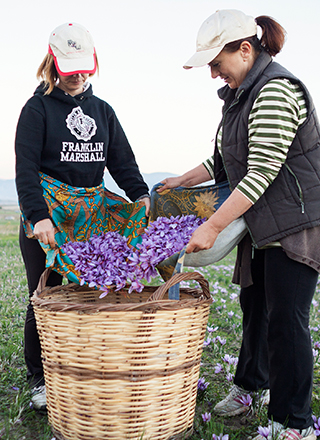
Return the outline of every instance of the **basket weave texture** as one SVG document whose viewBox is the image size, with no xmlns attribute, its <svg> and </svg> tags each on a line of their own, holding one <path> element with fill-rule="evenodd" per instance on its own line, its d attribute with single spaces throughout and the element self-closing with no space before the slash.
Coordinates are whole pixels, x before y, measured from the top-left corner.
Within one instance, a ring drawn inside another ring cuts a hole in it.
<svg viewBox="0 0 320 440">
<path fill-rule="evenodd" d="M 47 396 L 48 418 L 57 439 L 66 440 L 101 440 L 108 439 L 127 440 L 160 440 L 186 438 L 192 431 L 195 408 L 200 362 L 211 300 L 208 283 L 198 272 L 176 274 L 168 281 L 159 287 L 145 286 L 143 292 L 128 294 L 126 289 L 116 292 L 112 289 L 104 299 L 98 299 L 101 292 L 75 284 L 53 287 L 45 287 L 49 273 L 46 269 L 32 298 L 41 343 Z M 201 289 L 180 288 L 180 301 L 175 301 L 167 299 L 167 291 L 172 285 L 188 279 L 198 281 Z"/>
</svg>

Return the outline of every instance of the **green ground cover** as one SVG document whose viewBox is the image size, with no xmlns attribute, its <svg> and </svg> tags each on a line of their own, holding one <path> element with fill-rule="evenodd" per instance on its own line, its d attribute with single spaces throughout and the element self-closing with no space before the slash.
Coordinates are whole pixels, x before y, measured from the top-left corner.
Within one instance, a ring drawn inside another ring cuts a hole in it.
<svg viewBox="0 0 320 440">
<path fill-rule="evenodd" d="M 53 436 L 47 422 L 47 417 L 34 412 L 30 407 L 30 393 L 25 382 L 25 367 L 23 357 L 23 333 L 24 319 L 28 295 L 24 269 L 18 243 L 18 234 L 19 214 L 15 208 L 7 209 L 1 208 L 0 213 L 0 440 L 51 440 Z M 209 281 L 213 300 L 208 325 L 208 329 L 202 359 L 200 377 L 208 384 L 206 390 L 198 392 L 194 431 L 191 440 L 208 440 L 213 438 L 213 434 L 228 434 L 229 439 L 244 439 L 255 435 L 258 427 L 267 425 L 266 408 L 258 408 L 253 414 L 251 410 L 241 417 L 226 419 L 215 417 L 211 412 L 214 405 L 225 396 L 231 384 L 241 339 L 241 312 L 239 304 L 239 288 L 231 283 L 233 265 L 235 256 L 233 252 L 230 256 L 217 264 L 199 270 Z M 314 415 L 320 417 L 320 369 L 319 365 L 320 339 L 320 285 L 312 303 L 310 327 L 314 350 L 314 384 L 312 406 Z M 211 414 L 211 421 L 204 422 L 202 416 L 206 413 Z"/>
</svg>

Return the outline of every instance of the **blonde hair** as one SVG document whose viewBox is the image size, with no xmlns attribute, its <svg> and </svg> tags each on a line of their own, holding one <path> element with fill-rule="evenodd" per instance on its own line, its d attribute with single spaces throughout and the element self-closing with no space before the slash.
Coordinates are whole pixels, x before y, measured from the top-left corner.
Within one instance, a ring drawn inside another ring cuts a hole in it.
<svg viewBox="0 0 320 440">
<path fill-rule="evenodd" d="M 39 81 L 43 81 L 46 88 L 45 95 L 49 95 L 53 90 L 58 79 L 59 78 L 57 70 L 54 63 L 54 59 L 53 55 L 48 53 L 44 58 L 37 71 L 37 75 L 36 76 Z M 96 53 L 95 52 L 97 71 L 99 74 L 99 70 L 98 59 Z M 94 74 L 89 74 L 89 77 L 93 76 Z"/>
</svg>

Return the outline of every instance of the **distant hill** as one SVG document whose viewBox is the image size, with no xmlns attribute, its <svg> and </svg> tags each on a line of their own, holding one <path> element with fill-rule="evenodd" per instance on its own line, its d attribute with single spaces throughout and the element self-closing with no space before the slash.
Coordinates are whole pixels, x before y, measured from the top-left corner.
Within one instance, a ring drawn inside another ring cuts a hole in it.
<svg viewBox="0 0 320 440">
<path fill-rule="evenodd" d="M 16 205 L 18 202 L 14 179 L 0 179 L 0 205 Z M 143 176 L 151 192 L 152 187 L 157 183 L 167 177 L 177 176 L 175 174 L 162 172 L 157 172 L 155 173 L 142 173 Z M 118 187 L 110 175 L 106 171 L 104 181 L 105 179 L 105 186 L 111 191 L 125 197 L 125 193 Z"/>
</svg>

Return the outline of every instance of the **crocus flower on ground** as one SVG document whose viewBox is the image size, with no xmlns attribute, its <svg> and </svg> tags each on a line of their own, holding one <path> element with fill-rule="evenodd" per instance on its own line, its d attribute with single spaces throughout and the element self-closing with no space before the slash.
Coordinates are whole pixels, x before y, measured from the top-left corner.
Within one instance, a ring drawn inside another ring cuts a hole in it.
<svg viewBox="0 0 320 440">
<path fill-rule="evenodd" d="M 263 437 L 267 439 L 268 439 L 268 436 L 270 432 L 270 428 L 269 427 L 265 427 L 259 426 L 257 431 L 259 435 L 260 434 Z"/>
<path fill-rule="evenodd" d="M 229 435 L 227 434 L 223 435 L 222 433 L 219 435 L 213 434 L 212 437 L 213 440 L 229 440 Z"/>
<path fill-rule="evenodd" d="M 316 416 L 312 415 L 313 420 L 314 424 L 315 434 L 316 436 L 320 436 L 320 416 L 318 419 Z"/>
<path fill-rule="evenodd" d="M 236 402 L 237 401 L 244 406 L 249 407 L 252 405 L 252 396 L 251 398 L 250 394 L 246 394 L 235 398 Z"/>
<path fill-rule="evenodd" d="M 214 369 L 214 373 L 217 374 L 218 374 L 224 371 L 222 365 L 219 363 L 217 363 Z"/>
<path fill-rule="evenodd" d="M 211 419 L 211 413 L 205 412 L 207 413 L 201 414 L 202 420 L 206 423 L 208 423 Z"/>
<path fill-rule="evenodd" d="M 202 377 L 198 379 L 198 386 L 197 384 L 198 390 L 202 391 L 206 390 L 207 386 L 208 387 L 209 384 L 210 383 L 205 381 L 204 377 Z"/>
</svg>

